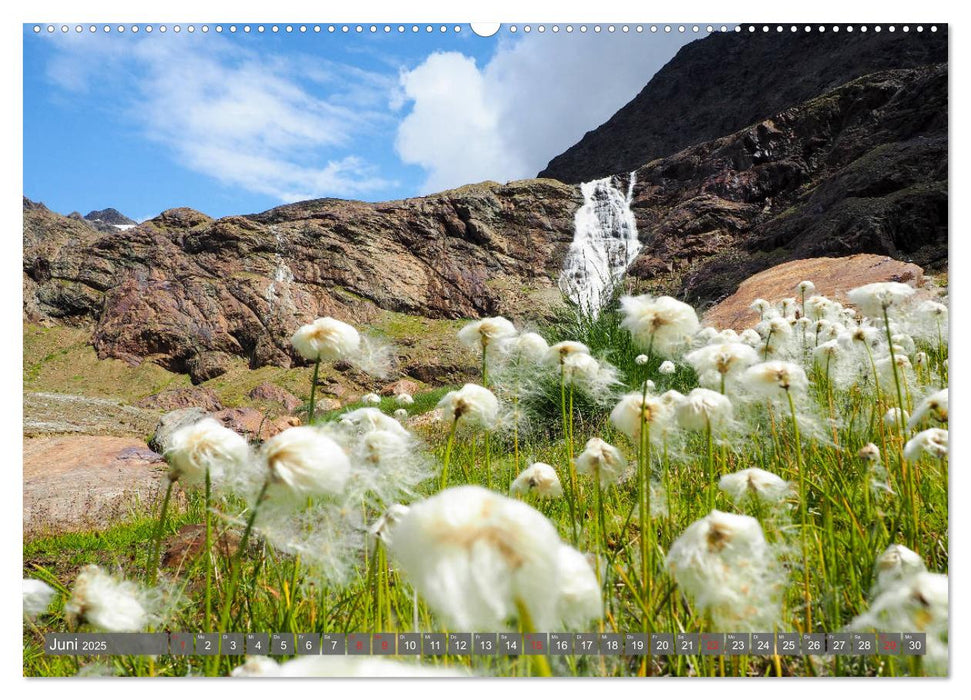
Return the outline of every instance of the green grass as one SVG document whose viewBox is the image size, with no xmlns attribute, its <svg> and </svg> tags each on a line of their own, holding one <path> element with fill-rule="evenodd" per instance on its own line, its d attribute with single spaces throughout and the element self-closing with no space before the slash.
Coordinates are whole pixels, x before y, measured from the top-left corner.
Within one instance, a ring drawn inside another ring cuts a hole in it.
<svg viewBox="0 0 971 700">
<path fill-rule="evenodd" d="M 787 411 L 769 412 L 763 405 L 737 409 L 743 427 L 715 446 L 713 457 L 718 474 L 759 466 L 798 484 L 800 458 L 806 479 L 806 528 L 799 528 L 800 505 L 794 496 L 782 510 L 771 513 L 731 502 L 720 492 L 715 493 L 715 509 L 757 515 L 788 572 L 780 631 L 836 632 L 868 608 L 875 559 L 889 544 L 906 543 L 922 556 L 930 572 L 948 572 L 947 463 L 925 458 L 911 465 L 917 529 L 904 494 L 907 482 L 900 456 L 903 440 L 886 430 L 880 417 L 896 401 L 892 391 L 877 396 L 869 386 L 837 392 L 811 369 L 813 387 L 801 412 L 814 415 L 821 428 L 815 436 L 803 430 L 798 444 Z M 606 613 L 589 631 L 705 631 L 710 625 L 662 565 L 673 541 L 692 523 L 708 513 L 707 445 L 703 435 L 692 434 L 683 439 L 651 448 L 651 478 L 666 486 L 665 506 L 650 519 L 650 586 L 642 580 L 641 533 L 633 504 L 638 502 L 637 480 L 632 477 L 605 492 L 606 551 L 602 551 Z M 399 631 L 444 631 L 444 625 L 420 599 L 415 607 L 411 585 L 393 569 L 376 576 L 372 558 L 361 554 L 349 584 L 337 587 L 305 574 L 294 559 L 261 546 L 243 558 L 243 574 L 228 631 L 312 632 Z M 566 676 L 697 675 L 891 676 L 920 674 L 920 668 L 908 658 L 868 657 L 652 657 L 648 666 L 644 657 L 550 657 L 553 674 Z M 486 475 L 482 435 L 459 433 L 451 461 L 449 486 L 490 481 L 502 493 L 520 469 L 537 460 L 554 465 L 566 487 L 569 450 L 561 431 L 558 395 L 533 404 L 537 428 L 519 435 L 520 463 L 514 461 L 511 435 L 504 433 L 491 437 L 491 475 Z M 103 534 L 65 535 L 25 546 L 25 575 L 36 575 L 27 562 L 38 562 L 67 589 L 76 566 L 91 561 L 120 565 L 132 579 L 146 578 L 137 556 L 125 557 L 149 541 L 152 521 L 146 518 Z M 681 366 L 671 378 L 656 374 L 657 359 L 645 368 L 633 363 L 638 350 L 618 327 L 616 312 L 610 310 L 595 322 L 567 318 L 543 330 L 549 340 L 578 339 L 619 368 L 626 384 L 619 391 L 635 389 L 646 372 L 660 387 L 687 391 L 695 382 L 691 369 Z M 576 404 L 573 452 L 579 452 L 588 437 L 598 436 L 620 447 L 633 466 L 638 449 L 608 424 L 609 406 Z M 528 657 L 447 657 L 422 659 L 431 666 L 455 665 L 481 675 L 531 675 L 539 670 Z M 179 581 L 189 600 L 167 627 L 173 631 L 206 629 L 201 600 L 202 566 L 191 567 Z M 117 672 L 132 675 L 179 675 L 200 671 L 200 658 L 110 659 Z M 595 488 L 590 478 L 579 477 L 577 499 L 578 549 L 597 552 Z M 24 675 L 72 675 L 78 670 L 74 659 L 44 657 L 39 651 L 33 629 L 24 628 Z M 868 441 L 879 445 L 895 495 L 876 495 L 870 490 L 866 466 L 855 454 Z M 571 541 L 570 509 L 565 499 L 548 502 L 527 499 L 555 525 L 563 541 Z M 416 416 L 432 408 L 447 388 L 417 394 L 409 413 Z M 428 449 L 442 459 L 447 425 L 427 428 Z M 230 562 L 216 558 L 215 600 L 225 595 Z M 221 656 L 207 671 L 224 676 L 243 659 Z M 57 608 L 40 622 L 40 631 L 65 629 Z M 422 484 L 421 496 L 436 493 L 437 478 Z M 389 414 L 397 407 L 393 398 L 383 398 L 380 408 Z M 811 603 L 812 629 L 806 629 L 806 599 Z M 341 411 L 319 417 L 332 421 Z M 380 515 L 372 508 L 369 521 Z"/>
</svg>

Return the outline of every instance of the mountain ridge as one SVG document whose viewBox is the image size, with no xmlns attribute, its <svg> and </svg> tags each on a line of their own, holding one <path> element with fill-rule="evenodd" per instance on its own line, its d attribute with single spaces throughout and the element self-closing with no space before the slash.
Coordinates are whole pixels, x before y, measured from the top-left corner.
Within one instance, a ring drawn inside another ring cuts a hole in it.
<svg viewBox="0 0 971 700">
<path fill-rule="evenodd" d="M 551 177 L 571 184 L 628 172 L 661 157 L 738 130 L 859 77 L 884 70 L 947 63 L 947 26 L 941 26 L 937 32 L 831 32 L 747 32 L 715 33 L 682 47 L 673 59 L 663 66 L 634 98 L 600 126 L 586 133 L 578 143 L 553 158 L 537 177 Z"/>
</svg>

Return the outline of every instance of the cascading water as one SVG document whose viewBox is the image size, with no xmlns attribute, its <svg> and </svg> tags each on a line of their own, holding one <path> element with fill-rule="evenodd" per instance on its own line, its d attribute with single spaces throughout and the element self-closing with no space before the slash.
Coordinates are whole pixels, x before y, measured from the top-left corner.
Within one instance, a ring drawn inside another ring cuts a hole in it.
<svg viewBox="0 0 971 700">
<path fill-rule="evenodd" d="M 609 177 L 580 184 L 584 203 L 576 213 L 574 239 L 567 254 L 559 281 L 559 287 L 584 313 L 596 317 L 641 249 L 634 216 L 630 208 L 635 182 L 635 173 L 631 172 L 626 196 L 615 187 L 613 178 Z"/>
<path fill-rule="evenodd" d="M 273 278 L 265 291 L 265 296 L 268 306 L 268 312 L 272 313 L 277 305 L 285 306 L 292 303 L 290 296 L 290 286 L 294 279 L 293 273 L 281 252 L 284 246 L 283 240 L 279 231 L 275 226 L 271 226 L 271 230 L 274 235 L 276 243 L 276 249 L 274 253 L 275 267 Z"/>
</svg>

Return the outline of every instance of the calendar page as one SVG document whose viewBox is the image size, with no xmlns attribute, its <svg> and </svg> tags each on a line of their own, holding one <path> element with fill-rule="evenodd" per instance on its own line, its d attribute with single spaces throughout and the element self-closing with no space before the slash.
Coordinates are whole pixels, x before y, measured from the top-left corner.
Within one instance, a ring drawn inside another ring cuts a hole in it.
<svg viewBox="0 0 971 700">
<path fill-rule="evenodd" d="M 33 677 L 947 677 L 949 534 L 948 25 L 944 23 L 361 22 L 28 22 L 23 25 L 23 675 Z"/>
</svg>

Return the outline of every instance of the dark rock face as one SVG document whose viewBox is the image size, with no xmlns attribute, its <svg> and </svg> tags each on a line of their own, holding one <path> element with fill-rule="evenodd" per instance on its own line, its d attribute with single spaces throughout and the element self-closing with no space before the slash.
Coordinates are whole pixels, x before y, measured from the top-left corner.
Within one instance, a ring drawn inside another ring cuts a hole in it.
<svg viewBox="0 0 971 700">
<path fill-rule="evenodd" d="M 555 281 L 573 234 L 573 215 L 582 200 L 577 188 L 549 180 L 529 180 L 500 185 L 488 182 L 421 198 L 375 204 L 337 200 L 316 200 L 280 207 L 261 214 L 213 219 L 191 209 L 172 209 L 134 228 L 103 235 L 76 221 L 24 204 L 24 315 L 31 320 L 53 319 L 93 325 L 93 343 L 100 355 L 136 362 L 149 359 L 200 382 L 225 372 L 231 356 L 244 356 L 254 366 L 273 364 L 289 366 L 295 359 L 288 339 L 299 325 L 325 314 L 360 323 L 377 308 L 436 318 L 532 313 L 560 300 Z"/>
<path fill-rule="evenodd" d="M 129 226 L 136 225 L 137 222 L 122 214 L 114 208 L 109 208 L 101 210 L 93 210 L 83 217 L 86 220 L 95 224 L 100 224 L 106 226 Z"/>
<path fill-rule="evenodd" d="M 633 206 L 644 250 L 629 272 L 653 288 L 674 291 L 680 298 L 702 304 L 725 297 L 751 274 L 793 259 L 871 253 L 911 261 L 932 270 L 947 263 L 947 66 L 941 65 L 878 73 L 863 77 L 733 134 L 654 161 L 637 170 Z"/>
<path fill-rule="evenodd" d="M 861 76 L 890 69 L 909 68 L 947 62 L 947 27 L 939 26 L 937 32 L 796 32 L 717 33 L 687 45 L 651 79 L 642 92 L 600 127 L 587 133 L 580 142 L 552 160 L 539 176 L 577 183 L 634 170 L 651 161 L 739 130 Z"/>
</svg>

